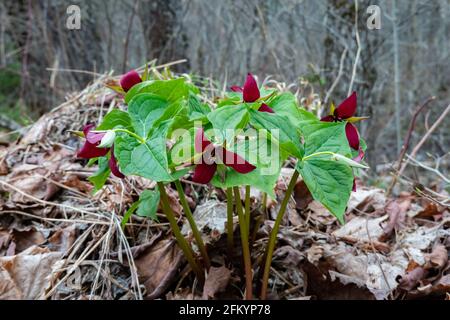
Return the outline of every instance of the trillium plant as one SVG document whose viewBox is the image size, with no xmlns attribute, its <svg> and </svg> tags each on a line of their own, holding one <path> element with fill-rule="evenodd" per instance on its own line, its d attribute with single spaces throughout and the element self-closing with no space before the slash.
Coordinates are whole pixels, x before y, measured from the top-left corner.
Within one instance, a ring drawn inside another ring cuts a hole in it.
<svg viewBox="0 0 450 320">
<path fill-rule="evenodd" d="M 156 219 L 159 206 L 168 221 L 179 246 L 196 277 L 201 283 L 211 264 L 209 254 L 186 198 L 182 182 L 200 186 L 210 185 L 224 190 L 227 202 L 227 219 L 226 228 L 229 262 L 233 264 L 235 252 L 233 217 L 237 214 L 245 278 L 245 299 L 253 299 L 253 288 L 260 288 L 259 298 L 266 299 L 270 268 L 278 231 L 289 200 L 300 175 L 315 200 L 320 202 L 342 223 L 350 194 L 355 187 L 354 174 L 367 167 L 362 163 L 366 146 L 353 123 L 366 118 L 356 117 L 357 97 L 354 92 L 336 108 L 332 105 L 330 114 L 320 119 L 300 106 L 293 94 L 259 86 L 254 76 L 249 73 L 242 87 L 234 86 L 220 99 L 214 102 L 202 100 L 199 88 L 186 76 L 174 76 L 168 71 L 163 74 L 156 72 L 150 73 L 147 67 L 142 76 L 133 70 L 122 76 L 118 85 L 110 87 L 123 97 L 124 108 L 110 110 L 98 124 L 87 123 L 80 133 L 84 138 L 84 144 L 77 153 L 78 158 L 89 159 L 88 165 L 98 164 L 98 170 L 88 179 L 94 184 L 94 193 L 101 189 L 111 174 L 120 179 L 137 176 L 156 182 L 155 190 L 145 190 L 123 216 L 122 225 L 124 230 L 133 214 Z M 259 272 L 255 273 L 252 266 L 251 243 L 265 215 L 251 216 L 250 188 L 259 189 L 263 195 L 262 207 L 264 212 L 267 197 L 277 200 L 274 190 L 284 163 L 296 164 L 270 235 Z M 170 184 L 176 188 L 184 215 L 191 228 L 193 239 L 187 238 L 182 234 L 165 188 Z"/>
</svg>

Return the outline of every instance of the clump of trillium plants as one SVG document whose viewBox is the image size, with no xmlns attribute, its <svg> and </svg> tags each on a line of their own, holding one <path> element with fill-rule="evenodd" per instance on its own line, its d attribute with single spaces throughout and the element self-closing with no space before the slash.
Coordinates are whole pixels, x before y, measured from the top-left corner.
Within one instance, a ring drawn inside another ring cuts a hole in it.
<svg viewBox="0 0 450 320">
<path fill-rule="evenodd" d="M 253 299 L 254 276 L 250 251 L 251 236 L 259 228 L 261 221 L 254 221 L 250 209 L 250 186 L 263 191 L 263 207 L 267 197 L 276 198 L 274 191 L 283 164 L 289 159 L 295 159 L 296 165 L 267 244 L 260 272 L 260 299 L 266 299 L 270 268 L 278 231 L 289 200 L 300 175 L 316 201 L 320 201 L 342 224 L 350 193 L 355 190 L 354 175 L 360 168 L 367 168 L 362 162 L 366 146 L 353 123 L 365 117 L 355 117 L 357 106 L 357 97 L 355 92 L 335 108 L 332 104 L 330 115 L 320 118 L 300 107 L 294 95 L 258 86 L 256 79 L 249 72 L 243 86 L 232 86 L 227 94 L 213 105 L 202 101 L 199 89 L 186 77 L 162 76 L 151 78 L 147 69 L 142 75 L 132 70 L 120 78 L 120 85 L 111 87 L 123 96 L 127 110 L 114 109 L 106 114 L 100 124 L 87 123 L 80 134 L 86 139 L 78 154 L 79 158 L 90 159 L 88 164 L 98 163 L 98 170 L 89 179 L 94 185 L 95 192 L 102 188 L 111 173 L 118 178 L 124 179 L 128 176 L 138 176 L 157 182 L 156 190 L 145 190 L 124 215 L 122 222 L 124 228 L 133 213 L 155 219 L 157 210 L 160 204 L 178 244 L 199 281 L 204 281 L 204 274 L 211 264 L 207 248 L 204 243 L 186 199 L 180 179 L 184 177 L 197 184 L 210 184 L 225 191 L 227 202 L 227 240 L 230 263 L 235 249 L 233 230 L 233 215 L 237 213 L 245 275 L 245 299 Z M 171 182 L 175 185 L 184 214 L 190 225 L 195 243 L 199 253 L 194 252 L 192 244 L 182 235 L 164 187 Z M 241 199 L 240 187 L 245 187 L 245 197 Z"/>
</svg>

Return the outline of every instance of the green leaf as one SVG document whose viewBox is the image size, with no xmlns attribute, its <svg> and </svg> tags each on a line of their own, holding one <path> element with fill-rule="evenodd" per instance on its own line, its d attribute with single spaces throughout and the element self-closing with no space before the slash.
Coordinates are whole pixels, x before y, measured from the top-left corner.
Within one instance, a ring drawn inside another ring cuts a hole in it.
<svg viewBox="0 0 450 320">
<path fill-rule="evenodd" d="M 141 194 L 139 200 L 139 204 L 136 212 L 139 216 L 148 217 L 154 220 L 157 220 L 157 215 L 156 215 L 160 199 L 160 194 L 158 189 L 154 189 L 156 190 L 144 190 Z"/>
<path fill-rule="evenodd" d="M 172 102 L 188 96 L 189 90 L 189 86 L 185 82 L 185 78 L 176 78 L 178 79 L 166 80 L 155 80 L 145 81 L 138 84 L 128 91 L 125 97 L 125 102 L 128 104 L 137 94 L 144 93 L 151 93 L 157 95 L 166 100 Z"/>
<path fill-rule="evenodd" d="M 97 192 L 103 187 L 107 180 L 110 174 L 109 162 L 107 157 L 99 157 L 98 160 L 98 170 L 90 177 L 88 179 L 92 184 L 93 182 L 94 188 L 93 192 L 94 194 Z"/>
<path fill-rule="evenodd" d="M 310 133 L 311 132 L 307 129 L 309 128 L 308 126 L 312 123 L 320 122 L 320 121 L 315 115 L 308 111 L 303 108 L 299 108 L 298 111 L 300 121 L 299 122 L 298 126 L 302 133 L 302 134 L 306 135 Z"/>
<path fill-rule="evenodd" d="M 245 104 L 241 104 L 237 105 L 230 105 L 219 108 L 215 110 L 208 114 L 208 118 L 215 129 L 219 130 L 222 135 L 222 137 L 228 141 L 231 141 L 236 133 L 236 129 L 241 129 L 245 127 L 249 120 L 249 116 L 247 108 Z"/>
<path fill-rule="evenodd" d="M 219 174 L 216 174 L 212 181 L 213 185 L 222 188 L 246 185 L 250 185 L 268 194 L 275 199 L 274 188 L 278 178 L 284 160 L 288 157 L 284 154 L 280 154 L 278 144 L 272 145 L 271 141 L 265 138 L 253 139 L 258 137 L 250 137 L 250 139 L 241 140 L 232 147 L 228 147 L 227 150 L 236 153 L 249 162 L 258 167 L 251 172 L 246 174 L 241 174 L 230 168 L 220 166 L 223 170 L 221 175 L 219 169 Z"/>
<path fill-rule="evenodd" d="M 326 122 L 316 121 L 307 125 L 306 129 L 308 133 L 304 135 L 305 141 L 305 155 L 310 155 L 317 152 L 328 151 L 341 154 L 351 158 L 351 150 L 346 137 L 345 128 L 345 122 Z"/>
<path fill-rule="evenodd" d="M 167 100 L 153 94 L 148 93 L 144 93 L 135 96 L 129 105 L 129 112 L 130 116 L 134 129 L 135 133 L 142 137 L 147 137 L 153 126 L 157 120 L 163 116 L 169 104 Z"/>
<path fill-rule="evenodd" d="M 166 149 L 166 139 L 169 124 L 166 122 L 156 129 L 150 138 L 145 143 L 141 143 L 133 137 L 123 134 L 117 137 L 114 150 L 122 173 L 126 175 L 137 175 L 155 181 L 171 181 L 172 179 L 168 169 L 168 163 Z"/>
<path fill-rule="evenodd" d="M 210 107 L 206 104 L 201 103 L 197 96 L 191 93 L 189 96 L 187 103 L 188 107 L 189 120 L 193 121 L 196 120 L 201 120 L 206 119 L 207 116 L 211 111 Z"/>
<path fill-rule="evenodd" d="M 274 188 L 279 176 L 280 169 L 275 173 L 271 175 L 265 175 L 261 173 L 261 169 L 257 168 L 251 172 L 244 174 L 239 173 L 232 169 L 227 167 L 225 170 L 225 179 L 218 174 L 215 175 L 211 182 L 215 187 L 221 188 L 225 188 L 237 186 L 250 185 L 262 191 L 267 193 L 271 198 L 275 199 Z"/>
<path fill-rule="evenodd" d="M 300 173 L 303 179 L 314 199 L 321 203 L 342 223 L 348 201 L 352 190 L 353 178 L 352 169 L 347 165 L 328 160 L 324 160 L 319 158 L 311 158 L 306 161 L 299 161 L 296 168 Z"/>
<path fill-rule="evenodd" d="M 110 130 L 115 128 L 122 127 L 128 130 L 132 130 L 131 118 L 127 112 L 117 109 L 113 109 L 113 110 L 106 114 L 101 123 L 96 129 L 97 130 Z"/>
<path fill-rule="evenodd" d="M 274 132 L 273 130 L 278 130 L 278 136 L 277 140 L 279 141 L 280 147 L 294 156 L 301 158 L 303 154 L 303 148 L 300 142 L 300 137 L 299 133 L 286 116 L 264 112 L 254 111 L 256 110 L 250 110 L 250 123 L 257 129 L 265 129 L 269 131 L 269 134 L 272 130 L 272 137 Z"/>
<path fill-rule="evenodd" d="M 287 92 L 276 96 L 266 103 L 274 110 L 276 114 L 281 115 L 287 116 L 294 126 L 298 127 L 301 121 L 301 118 L 298 106 L 297 105 L 297 98 L 291 93 Z"/>
<path fill-rule="evenodd" d="M 134 202 L 126 212 L 123 217 L 122 221 L 121 222 L 121 227 L 123 230 L 125 226 L 131 216 L 136 210 L 138 207 L 140 203 L 139 199 L 138 201 Z"/>
</svg>

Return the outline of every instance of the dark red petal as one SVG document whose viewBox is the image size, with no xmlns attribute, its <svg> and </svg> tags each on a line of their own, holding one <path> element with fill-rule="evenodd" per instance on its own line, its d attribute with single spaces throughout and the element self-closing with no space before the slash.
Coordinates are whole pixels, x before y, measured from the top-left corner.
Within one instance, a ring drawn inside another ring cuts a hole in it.
<svg viewBox="0 0 450 320">
<path fill-rule="evenodd" d="M 120 82 L 120 84 L 124 91 L 126 92 L 132 88 L 132 87 L 138 83 L 142 82 L 142 80 L 138 73 L 134 70 L 132 70 L 130 71 L 121 77 Z"/>
<path fill-rule="evenodd" d="M 244 174 L 248 173 L 256 169 L 256 167 L 248 162 L 243 158 L 237 154 L 229 151 L 221 147 L 216 148 L 221 150 L 216 151 L 216 156 L 220 158 L 225 165 L 230 167 L 237 171 L 238 172 Z"/>
<path fill-rule="evenodd" d="M 217 168 L 217 164 L 215 163 L 211 164 L 202 163 L 198 164 L 197 163 L 192 180 L 193 181 L 198 183 L 205 184 L 209 183 L 213 177 L 215 173 Z"/>
<path fill-rule="evenodd" d="M 358 154 L 355 158 L 351 159 L 357 162 L 361 162 L 364 157 L 364 155 L 365 155 L 363 150 L 361 149 L 363 148 L 359 148 L 359 150 Z"/>
<path fill-rule="evenodd" d="M 114 155 L 113 148 L 112 146 L 111 151 L 111 156 L 109 162 L 109 166 L 111 170 L 112 173 L 117 177 L 122 179 L 126 177 L 121 173 L 117 164 L 117 161 Z"/>
<path fill-rule="evenodd" d="M 356 187 L 356 178 L 354 178 L 353 181 L 352 191 L 355 192 L 356 192 L 357 188 Z"/>
<path fill-rule="evenodd" d="M 97 148 L 96 145 L 92 144 L 87 141 L 86 141 L 82 148 L 78 151 L 77 156 L 77 157 L 87 159 L 89 159 L 104 156 L 108 153 L 109 149 L 110 148 Z"/>
<path fill-rule="evenodd" d="M 334 117 L 332 115 L 328 115 L 328 116 L 323 117 L 319 120 L 321 121 L 328 122 L 332 122 L 334 121 Z"/>
<path fill-rule="evenodd" d="M 211 143 L 210 141 L 206 139 L 203 128 L 199 128 L 196 133 L 195 140 L 195 145 L 194 143 L 195 151 L 198 152 L 203 152 Z"/>
<path fill-rule="evenodd" d="M 356 127 L 351 123 L 347 123 L 345 128 L 347 140 L 348 140 L 350 147 L 356 150 L 359 150 L 359 135 Z"/>
<path fill-rule="evenodd" d="M 260 98 L 260 92 L 257 84 L 255 79 L 251 73 L 248 73 L 243 89 L 243 100 L 246 102 L 253 102 Z"/>
<path fill-rule="evenodd" d="M 230 87 L 231 91 L 236 92 L 243 92 L 243 88 L 239 86 L 234 85 Z"/>
<path fill-rule="evenodd" d="M 263 112 L 274 113 L 274 110 L 270 107 L 267 105 L 263 103 L 259 109 L 258 110 L 258 111 Z"/>
<path fill-rule="evenodd" d="M 357 106 L 357 97 L 356 92 L 353 92 L 350 96 L 345 99 L 334 111 L 334 115 L 341 119 L 346 119 L 351 117 L 355 114 Z"/>
<path fill-rule="evenodd" d="M 88 124 L 83 127 L 83 131 L 85 138 L 91 130 L 95 127 L 95 124 L 91 124 L 93 123 L 89 124 Z"/>
</svg>

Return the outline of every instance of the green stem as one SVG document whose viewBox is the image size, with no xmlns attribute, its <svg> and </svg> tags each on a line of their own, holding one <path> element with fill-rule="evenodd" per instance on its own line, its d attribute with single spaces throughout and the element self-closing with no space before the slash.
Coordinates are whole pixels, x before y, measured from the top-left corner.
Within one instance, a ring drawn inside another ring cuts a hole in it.
<svg viewBox="0 0 450 320">
<path fill-rule="evenodd" d="M 251 241 L 252 243 L 255 241 L 257 233 L 261 225 L 266 217 L 267 199 L 267 193 L 265 192 L 263 192 L 262 199 L 261 211 L 262 213 L 258 218 L 256 222 L 255 226 L 252 233 Z"/>
<path fill-rule="evenodd" d="M 118 128 L 112 130 L 115 132 L 122 132 L 126 133 L 131 136 L 132 136 L 140 142 L 143 143 L 147 142 L 145 140 L 145 139 L 134 133 L 126 129 Z"/>
<path fill-rule="evenodd" d="M 232 187 L 231 189 L 230 187 L 226 189 L 227 205 L 227 243 L 229 259 L 231 260 L 232 259 L 233 247 L 233 194 Z"/>
<path fill-rule="evenodd" d="M 161 196 L 163 210 L 168 220 L 172 230 L 180 248 L 181 248 L 189 264 L 194 272 L 201 281 L 203 282 L 204 276 L 201 270 L 195 260 L 193 252 L 188 243 L 181 233 L 176 220 L 173 212 L 170 206 L 169 200 L 163 183 L 158 181 L 158 186 Z"/>
<path fill-rule="evenodd" d="M 317 152 L 307 156 L 302 159 L 302 161 L 305 161 L 313 157 L 323 155 L 333 155 L 336 153 L 329 151 L 320 151 L 322 152 Z"/>
<path fill-rule="evenodd" d="M 281 204 L 279 212 L 276 218 L 274 226 L 271 232 L 268 245 L 266 251 L 266 258 L 262 282 L 261 295 L 261 299 L 265 301 L 267 294 L 267 290 L 271 264 L 274 250 L 277 238 L 277 234 L 288 203 L 297 180 L 299 176 L 299 173 L 296 169 L 293 175 L 288 186 L 285 196 Z"/>
<path fill-rule="evenodd" d="M 190 225 L 196 242 L 201 254 L 203 258 L 207 269 L 209 269 L 210 265 L 210 260 L 207 252 L 202 238 L 197 226 L 194 218 L 191 211 L 186 199 L 183 188 L 179 180 L 174 181 L 178 194 L 179 194 L 179 198 L 187 219 Z"/>
<path fill-rule="evenodd" d="M 250 222 L 251 218 L 250 207 L 250 185 L 246 185 L 245 188 L 245 214 L 247 230 L 247 234 L 251 233 L 250 232 Z"/>
<path fill-rule="evenodd" d="M 233 188 L 235 199 L 236 208 L 238 213 L 240 229 L 242 249 L 243 253 L 245 272 L 246 291 L 245 300 L 252 300 L 253 296 L 252 289 L 252 269 L 250 252 L 249 245 L 247 227 L 241 200 L 238 186 Z"/>
</svg>

